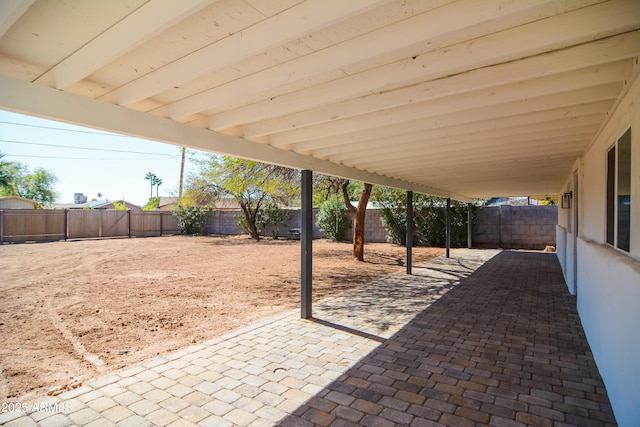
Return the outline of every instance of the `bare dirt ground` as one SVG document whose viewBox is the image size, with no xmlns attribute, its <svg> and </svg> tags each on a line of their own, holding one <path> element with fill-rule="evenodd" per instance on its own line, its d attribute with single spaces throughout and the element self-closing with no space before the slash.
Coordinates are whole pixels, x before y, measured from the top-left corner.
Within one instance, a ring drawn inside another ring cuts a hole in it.
<svg viewBox="0 0 640 427">
<path fill-rule="evenodd" d="M 273 240 L 253 241 L 245 237 L 174 237 L 78 241 L 0 246 L 0 401 L 27 403 L 76 387 L 99 374 L 132 365 L 145 359 L 203 341 L 299 306 L 300 246 L 298 241 Z M 359 263 L 351 257 L 351 245 L 320 240 L 313 243 L 314 263 L 314 299 L 320 299 L 377 277 L 404 270 L 404 248 L 388 244 L 366 244 L 365 263 Z M 421 262 L 442 254 L 444 250 L 435 248 L 414 248 L 414 262 Z"/>
</svg>

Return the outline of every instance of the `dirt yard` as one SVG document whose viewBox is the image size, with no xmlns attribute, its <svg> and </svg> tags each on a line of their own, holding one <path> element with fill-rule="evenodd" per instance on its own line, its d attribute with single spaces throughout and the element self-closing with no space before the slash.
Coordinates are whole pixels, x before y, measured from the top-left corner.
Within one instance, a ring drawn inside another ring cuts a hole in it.
<svg viewBox="0 0 640 427">
<path fill-rule="evenodd" d="M 28 403 L 78 386 L 97 375 L 134 364 L 148 358 L 215 337 L 256 321 L 299 306 L 300 246 L 298 241 L 270 240 L 254 242 L 245 237 L 173 237 L 75 241 L 38 244 L 0 245 L 0 401 Z M 387 244 L 367 244 L 365 248 L 366 263 L 359 263 L 351 258 L 351 244 L 320 241 L 313 242 L 314 264 L 314 299 L 320 299 L 379 276 L 404 270 L 404 248 Z M 442 254 L 442 249 L 414 248 L 414 262 L 421 262 Z"/>
</svg>

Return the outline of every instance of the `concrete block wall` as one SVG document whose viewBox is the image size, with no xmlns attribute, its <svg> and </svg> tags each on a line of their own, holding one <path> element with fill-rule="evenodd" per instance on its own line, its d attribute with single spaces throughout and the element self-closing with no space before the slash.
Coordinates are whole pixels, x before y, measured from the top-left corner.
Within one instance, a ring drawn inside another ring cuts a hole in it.
<svg viewBox="0 0 640 427">
<path fill-rule="evenodd" d="M 556 240 L 556 226 L 558 222 L 558 209 L 557 205 L 547 206 L 504 206 L 482 208 L 478 212 L 477 222 L 472 240 L 474 247 L 487 248 L 522 249 L 543 249 L 548 245 L 555 246 Z"/>
<path fill-rule="evenodd" d="M 478 211 L 477 222 L 472 239 L 474 247 L 485 248 L 526 249 L 543 249 L 548 245 L 555 245 L 556 237 L 557 213 L 557 206 L 511 206 L 505 205 L 497 207 L 485 207 Z M 206 227 L 208 234 L 233 235 L 243 234 L 243 230 L 238 226 L 236 216 L 240 214 L 240 210 L 222 210 L 212 212 Z M 365 241 L 371 243 L 386 242 L 387 232 L 381 220 L 381 209 L 367 209 L 365 228 L 366 232 Z M 289 220 L 286 225 L 279 228 L 279 237 L 287 237 L 289 230 L 300 227 L 300 210 L 291 208 Z M 315 218 L 319 210 L 314 208 L 313 237 L 317 239 L 326 237 L 315 224 Z M 345 232 L 344 241 L 352 241 L 352 227 Z M 263 234 L 267 236 L 272 236 L 271 229 L 266 229 Z"/>
<path fill-rule="evenodd" d="M 237 216 L 242 212 L 238 210 L 216 210 L 211 212 L 210 217 L 205 227 L 208 234 L 231 235 L 237 235 L 245 233 L 237 224 Z M 370 243 L 381 242 L 386 242 L 386 230 L 382 223 L 380 210 L 374 209 L 367 209 L 365 229 L 366 231 L 365 241 Z M 278 232 L 279 237 L 287 237 L 289 230 L 296 228 L 301 228 L 300 209 L 289 209 L 290 217 L 285 226 L 279 227 Z M 326 238 L 325 234 L 315 225 L 315 219 L 319 210 L 314 208 L 313 215 L 313 239 Z M 350 228 L 345 232 L 344 241 L 352 241 L 352 236 L 353 230 Z M 272 229 L 267 229 L 262 233 L 266 236 L 272 236 Z"/>
</svg>

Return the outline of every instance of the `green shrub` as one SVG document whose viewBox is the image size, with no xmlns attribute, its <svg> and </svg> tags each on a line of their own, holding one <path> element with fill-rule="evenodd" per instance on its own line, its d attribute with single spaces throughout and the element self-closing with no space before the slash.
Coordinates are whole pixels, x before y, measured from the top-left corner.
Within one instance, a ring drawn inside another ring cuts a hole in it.
<svg viewBox="0 0 640 427">
<path fill-rule="evenodd" d="M 414 213 L 415 227 L 424 245 L 435 247 L 444 247 L 446 244 L 446 207 L 434 203 L 422 205 L 414 208 Z M 452 201 L 451 210 L 451 247 L 466 247 L 467 243 L 467 213 L 468 205 L 460 202 Z"/>
<path fill-rule="evenodd" d="M 179 205 L 171 211 L 173 216 L 177 219 L 180 229 L 183 234 L 204 234 L 204 227 L 209 217 L 210 213 L 208 209 L 193 206 L 183 207 Z"/>
<path fill-rule="evenodd" d="M 286 210 L 280 208 L 274 203 L 268 203 L 259 210 L 256 222 L 261 230 L 265 230 L 269 227 L 271 227 L 271 233 L 273 238 L 277 238 L 279 235 L 279 228 L 285 225 L 290 218 L 290 213 Z"/>
<path fill-rule="evenodd" d="M 436 247 L 445 247 L 446 217 L 446 199 L 420 194 L 414 194 L 413 200 L 414 244 L 418 244 Z M 374 187 L 373 198 L 382 208 L 381 219 L 387 231 L 387 240 L 391 243 L 406 245 L 406 192 L 379 186 Z M 452 201 L 451 210 L 451 247 L 466 247 L 467 231 L 467 203 Z"/>
<path fill-rule="evenodd" d="M 114 210 L 120 211 L 124 211 L 128 210 L 127 205 L 126 207 L 126 202 L 115 202 L 113 203 L 114 207 Z"/>
<path fill-rule="evenodd" d="M 332 241 L 341 241 L 345 233 L 349 226 L 349 219 L 347 214 L 347 210 L 342 197 L 337 195 L 334 195 L 321 204 L 320 209 L 316 217 L 316 224 L 321 231 Z"/>
<path fill-rule="evenodd" d="M 151 197 L 142 209 L 145 211 L 158 210 L 159 208 L 160 197 Z"/>
<path fill-rule="evenodd" d="M 387 242 L 399 245 L 406 245 L 406 211 L 402 211 L 398 209 L 394 209 L 389 207 L 383 207 L 381 211 L 381 220 L 387 232 Z"/>
</svg>

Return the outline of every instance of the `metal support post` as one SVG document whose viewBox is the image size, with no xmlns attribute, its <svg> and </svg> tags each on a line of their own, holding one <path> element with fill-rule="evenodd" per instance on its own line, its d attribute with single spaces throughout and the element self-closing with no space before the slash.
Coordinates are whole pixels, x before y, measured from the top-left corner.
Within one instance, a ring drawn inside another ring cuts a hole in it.
<svg viewBox="0 0 640 427">
<path fill-rule="evenodd" d="M 413 234 L 413 191 L 407 191 L 407 201 L 406 224 L 406 274 L 411 275 L 412 273 L 412 256 Z"/>
<path fill-rule="evenodd" d="M 471 202 L 467 204 L 467 211 L 468 209 L 467 216 L 467 246 L 470 250 L 472 247 L 472 236 L 473 228 L 472 224 L 473 212 L 473 205 Z"/>
<path fill-rule="evenodd" d="M 64 241 L 67 241 L 69 232 L 68 231 L 68 218 L 69 210 L 66 208 L 65 207 L 64 214 Z"/>
<path fill-rule="evenodd" d="M 446 258 L 450 258 L 450 252 L 451 230 L 451 199 L 447 197 L 446 202 L 446 234 L 445 238 L 446 242 Z"/>
<path fill-rule="evenodd" d="M 301 318 L 308 318 L 312 317 L 312 235 L 313 231 L 312 226 L 313 209 L 312 202 L 312 171 L 303 169 L 301 179 L 301 192 L 302 196 L 301 217 L 301 233 L 300 237 L 301 243 Z"/>
</svg>

